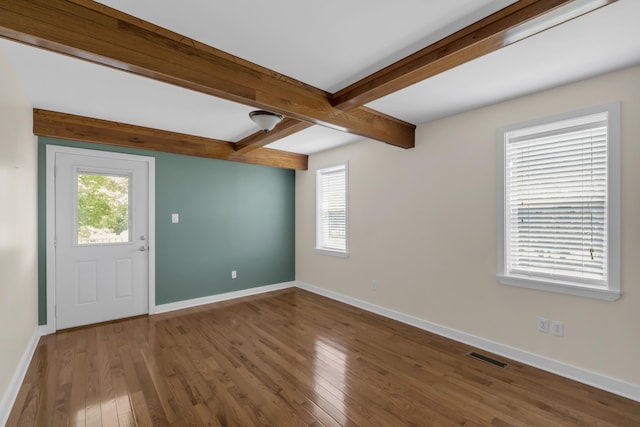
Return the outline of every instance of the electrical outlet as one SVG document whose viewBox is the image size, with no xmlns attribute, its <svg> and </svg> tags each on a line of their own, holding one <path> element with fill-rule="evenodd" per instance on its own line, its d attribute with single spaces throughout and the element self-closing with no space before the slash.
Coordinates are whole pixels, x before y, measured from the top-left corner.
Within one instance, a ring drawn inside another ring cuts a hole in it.
<svg viewBox="0 0 640 427">
<path fill-rule="evenodd" d="M 378 284 L 376 280 L 372 280 L 371 283 L 371 289 L 375 291 L 376 289 L 377 291 L 378 285 Z"/>
<path fill-rule="evenodd" d="M 237 274 L 236 270 L 233 270 L 231 273 L 231 277 L 232 279 L 236 279 L 237 278 Z"/>
<path fill-rule="evenodd" d="M 549 333 L 550 324 L 549 323 L 549 319 L 540 317 L 539 319 L 538 317 L 537 327 L 538 331 L 542 333 Z"/>
<path fill-rule="evenodd" d="M 558 321 L 554 320 L 552 321 L 551 322 L 551 333 L 556 336 L 563 337 L 564 335 L 564 325 L 562 321 Z"/>
</svg>

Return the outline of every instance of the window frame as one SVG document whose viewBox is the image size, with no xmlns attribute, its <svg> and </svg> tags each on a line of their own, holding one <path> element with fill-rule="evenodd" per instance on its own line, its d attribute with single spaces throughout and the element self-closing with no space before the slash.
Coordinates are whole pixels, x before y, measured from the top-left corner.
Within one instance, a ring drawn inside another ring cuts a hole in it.
<svg viewBox="0 0 640 427">
<path fill-rule="evenodd" d="M 498 264 L 496 277 L 500 284 L 611 301 L 619 299 L 622 294 L 620 283 L 620 142 L 621 135 L 620 116 L 620 103 L 616 102 L 568 112 L 499 128 L 497 132 L 497 245 Z M 569 281 L 563 281 L 537 276 L 514 275 L 507 271 L 507 216 L 505 204 L 507 200 L 506 189 L 506 166 L 505 162 L 507 135 L 512 132 L 534 127 L 548 125 L 600 113 L 607 113 L 607 203 L 606 207 L 607 223 L 607 273 L 606 286 L 597 286 Z"/>
<path fill-rule="evenodd" d="M 318 254 L 346 258 L 350 256 L 349 247 L 349 165 L 348 161 L 337 163 L 329 166 L 321 167 L 316 169 L 316 228 L 315 251 Z M 321 245 L 322 239 L 322 211 L 321 211 L 323 192 L 322 191 L 322 175 L 337 169 L 344 168 L 345 180 L 345 250 L 343 251 L 324 247 Z"/>
</svg>

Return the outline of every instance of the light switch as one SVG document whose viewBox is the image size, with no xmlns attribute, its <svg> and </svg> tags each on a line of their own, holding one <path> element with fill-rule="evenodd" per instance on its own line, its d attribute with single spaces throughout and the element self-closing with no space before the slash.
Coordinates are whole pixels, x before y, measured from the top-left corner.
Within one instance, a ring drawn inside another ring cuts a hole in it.
<svg viewBox="0 0 640 427">
<path fill-rule="evenodd" d="M 179 214 L 177 213 L 173 213 L 171 217 L 172 221 L 173 224 L 179 223 Z"/>
</svg>

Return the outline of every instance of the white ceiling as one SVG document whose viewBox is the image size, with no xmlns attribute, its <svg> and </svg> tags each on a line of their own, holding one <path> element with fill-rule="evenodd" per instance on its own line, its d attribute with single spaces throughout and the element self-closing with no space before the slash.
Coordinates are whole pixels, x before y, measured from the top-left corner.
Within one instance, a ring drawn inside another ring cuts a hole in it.
<svg viewBox="0 0 640 427">
<path fill-rule="evenodd" d="M 514 2 L 516 0 L 327 0 L 312 2 L 302 2 L 298 0 L 239 0 L 229 1 L 193 0 L 100 0 L 99 2 L 250 61 L 330 92 L 334 92 L 403 57 Z"/>
<path fill-rule="evenodd" d="M 325 90 L 333 92 L 513 2 L 509 0 L 358 0 L 327 0 L 306 5 L 296 0 L 214 2 L 209 0 L 102 0 L 105 4 Z M 620 0 L 611 5 L 373 102 L 369 107 L 416 124 L 640 63 L 640 0 Z M 3 40 L 0 44 L 17 72 L 34 107 L 111 120 L 236 142 L 259 129 L 248 119 L 249 107 L 79 60 Z M 361 137 L 315 126 L 269 145 L 273 148 L 308 154 L 355 141 Z"/>
</svg>

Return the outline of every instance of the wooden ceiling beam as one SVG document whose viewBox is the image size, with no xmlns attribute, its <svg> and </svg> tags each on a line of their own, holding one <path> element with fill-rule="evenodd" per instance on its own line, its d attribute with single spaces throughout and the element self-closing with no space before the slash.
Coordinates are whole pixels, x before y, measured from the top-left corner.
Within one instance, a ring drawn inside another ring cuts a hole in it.
<svg viewBox="0 0 640 427">
<path fill-rule="evenodd" d="M 404 148 L 415 147 L 415 126 L 369 110 L 357 109 L 347 112 L 334 108 L 331 104 L 329 94 L 270 70 L 90 0 L 3 0 L 0 4 L 0 36 L 34 46 L 71 56 L 243 104 L 279 113 L 292 118 L 381 141 Z"/>
<path fill-rule="evenodd" d="M 246 153 L 266 145 L 310 127 L 312 124 L 291 118 L 284 118 L 282 122 L 277 125 L 273 130 L 267 132 L 261 131 L 255 133 L 239 141 L 235 145 L 235 151 L 242 153 Z"/>
<path fill-rule="evenodd" d="M 581 15 L 618 0 L 595 0 L 579 3 L 572 0 L 521 0 L 375 73 L 332 95 L 332 104 L 337 108 L 347 111 L 354 109 L 413 84 L 463 64 Z M 251 149 L 251 143 L 258 147 L 278 139 L 276 135 L 257 133 L 242 141 L 242 150 Z M 541 26 L 533 26 L 532 30 L 527 30 L 526 26 L 535 18 L 544 20 Z M 548 18 L 550 12 L 558 11 L 561 6 L 569 9 L 558 17 Z M 288 131 L 282 137 L 290 135 L 294 132 Z"/>
<path fill-rule="evenodd" d="M 618 0 L 593 0 L 589 1 L 563 0 L 520 0 L 505 8 L 433 44 L 339 91 L 332 96 L 332 106 L 346 111 L 361 106 L 443 72 L 495 51 L 562 23 Z M 540 24 L 531 22 L 540 17 Z"/>
<path fill-rule="evenodd" d="M 308 166 L 308 156 L 264 148 L 259 148 L 247 153 L 236 152 L 233 143 L 214 139 L 149 128 L 116 122 L 81 116 L 39 109 L 33 109 L 33 127 L 34 135 L 59 138 L 117 146 L 216 159 L 255 164 L 288 169 L 306 170 Z"/>
</svg>

